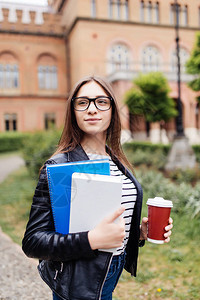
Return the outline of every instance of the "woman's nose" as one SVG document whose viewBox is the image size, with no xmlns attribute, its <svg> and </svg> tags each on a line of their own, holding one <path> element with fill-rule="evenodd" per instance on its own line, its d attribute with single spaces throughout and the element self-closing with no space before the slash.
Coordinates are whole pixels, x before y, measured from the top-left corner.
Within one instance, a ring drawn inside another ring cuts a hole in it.
<svg viewBox="0 0 200 300">
<path fill-rule="evenodd" d="M 94 113 L 97 112 L 97 109 L 93 101 L 92 101 L 89 106 L 87 110 L 89 114 L 90 113 Z"/>
</svg>

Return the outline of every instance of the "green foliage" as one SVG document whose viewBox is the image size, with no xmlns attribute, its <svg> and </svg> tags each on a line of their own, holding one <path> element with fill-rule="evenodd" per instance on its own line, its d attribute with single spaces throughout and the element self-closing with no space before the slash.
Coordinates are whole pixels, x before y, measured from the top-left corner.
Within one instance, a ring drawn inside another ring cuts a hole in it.
<svg viewBox="0 0 200 300">
<path fill-rule="evenodd" d="M 28 133 L 10 132 L 6 132 L 4 133 L 0 133 L 0 153 L 3 152 L 7 152 L 19 150 L 23 147 L 23 141 L 27 139 L 29 135 Z"/>
<path fill-rule="evenodd" d="M 129 160 L 132 164 L 134 167 L 144 165 L 148 167 L 155 167 L 160 170 L 163 170 L 166 162 L 167 154 L 170 148 L 170 146 L 169 145 L 157 144 L 153 144 L 149 142 L 130 142 L 132 143 L 127 143 L 123 145 L 123 149 L 125 152 Z"/>
<path fill-rule="evenodd" d="M 139 142 L 133 141 L 135 142 L 131 142 L 123 144 L 123 148 L 129 160 L 133 165 L 135 167 L 143 165 L 156 169 L 160 170 L 164 170 L 165 164 L 167 159 L 167 155 L 170 149 L 171 145 L 155 144 L 148 142 Z M 175 170 L 167 173 L 167 177 L 171 178 L 171 179 L 179 184 L 183 182 L 192 184 L 194 185 L 200 178 L 200 169 L 197 165 L 197 168 L 184 170 L 179 169 L 175 169 Z M 195 153 L 197 162 L 200 163 L 200 145 L 193 145 L 192 147 Z"/>
<path fill-rule="evenodd" d="M 194 184 L 200 179 L 200 171 L 199 167 L 197 167 L 193 169 L 180 170 L 182 169 L 176 169 L 168 173 L 168 176 L 172 179 L 178 183 L 182 183 L 183 182 L 187 183 Z"/>
<path fill-rule="evenodd" d="M 127 90 L 126 97 L 126 103 L 128 107 L 130 112 L 135 114 L 142 115 L 144 114 L 145 100 L 145 98 L 142 92 L 139 90 L 133 88 L 128 91 Z"/>
<path fill-rule="evenodd" d="M 146 150 L 152 152 L 150 153 L 155 153 L 155 151 L 159 150 L 164 154 L 162 155 L 167 155 L 170 149 L 171 145 L 157 144 L 153 144 L 150 142 L 136 141 L 132 141 L 134 142 L 131 142 L 123 144 L 123 148 L 126 152 L 127 151 L 129 150 L 133 152 L 137 150 L 144 151 Z M 199 155 L 200 153 L 200 147 L 197 146 L 197 149 L 199 149 Z"/>
<path fill-rule="evenodd" d="M 1 193 L 0 202 L 0 226 L 2 230 L 9 234 L 14 241 L 21 244 L 22 237 L 24 232 L 29 213 L 35 185 L 36 184 L 34 180 L 31 180 L 26 168 L 23 168 L 17 171 L 7 178 L 0 186 L 0 195 Z"/>
<path fill-rule="evenodd" d="M 47 159 L 53 154 L 59 141 L 60 133 L 60 131 L 52 130 L 53 131 L 38 132 L 29 136 L 29 137 L 24 143 L 23 152 L 23 156 L 25 160 L 26 164 L 31 176 L 34 178 L 38 178 L 39 171 L 42 166 Z"/>
<path fill-rule="evenodd" d="M 127 92 L 125 96 L 125 102 L 128 107 L 130 112 L 134 114 L 140 114 L 144 115 L 146 120 L 150 122 L 167 121 L 176 116 L 177 112 L 173 99 L 168 96 L 170 90 L 166 79 L 161 72 L 151 72 L 147 74 L 141 74 L 133 81 L 134 87 Z"/>
<path fill-rule="evenodd" d="M 197 31 L 195 44 L 192 52 L 190 58 L 186 64 L 187 72 L 190 74 L 196 75 L 194 79 L 190 82 L 188 84 L 191 89 L 195 91 L 200 91 L 200 33 L 198 32 Z"/>
<path fill-rule="evenodd" d="M 192 145 L 193 150 L 194 150 L 197 162 L 199 162 L 200 164 L 200 145 Z"/>
<path fill-rule="evenodd" d="M 151 198 L 156 196 L 160 196 L 166 199 L 173 200 L 173 211 L 178 214 L 189 214 L 192 218 L 196 218 L 200 221 L 200 184 L 197 184 L 194 188 L 189 184 L 183 182 L 177 185 L 167 178 L 165 178 L 163 174 L 158 172 L 154 170 L 149 170 L 146 168 L 140 168 L 140 170 L 136 170 L 136 174 L 138 179 L 142 186 L 145 194 L 147 198 Z"/>
<path fill-rule="evenodd" d="M 126 154 L 129 160 L 132 164 L 135 167 L 140 165 L 144 165 L 148 167 L 152 167 L 156 166 L 156 168 L 160 170 L 164 169 L 164 168 L 166 161 L 166 157 L 161 149 L 156 149 L 153 154 L 152 151 L 150 149 L 142 150 L 141 150 L 138 148 L 133 152 L 129 150 L 126 151 Z"/>
<path fill-rule="evenodd" d="M 129 300 L 134 298 L 143 299 L 159 299 L 163 298 L 170 299 L 199 299 L 200 271 L 199 267 L 200 245 L 199 236 L 200 218 L 196 218 L 192 219 L 190 212 L 191 208 L 184 207 L 184 203 L 180 200 L 179 204 L 182 210 L 177 212 L 173 207 L 171 214 L 174 222 L 170 244 L 157 245 L 146 242 L 145 247 L 140 248 L 137 277 L 132 277 L 124 270 L 114 295 L 115 299 L 120 299 Z M 21 245 L 21 241 L 23 236 L 29 213 L 33 194 L 36 182 L 30 178 L 26 168 L 22 169 L 11 175 L 0 185 L 0 225 L 4 231 L 11 236 L 13 240 Z M 169 182 L 169 180 L 163 182 L 163 175 L 155 171 L 148 175 L 149 170 L 137 170 L 138 178 L 140 174 L 139 180 L 146 179 L 141 183 L 145 189 L 145 198 L 143 204 L 143 210 L 146 216 L 146 200 L 153 185 L 155 193 L 155 185 L 158 180 L 157 186 L 165 184 Z M 176 192 L 179 188 L 183 195 L 186 190 L 182 189 L 182 186 L 177 187 Z M 158 188 L 162 193 L 162 187 Z M 195 197 L 200 198 L 197 194 Z"/>
<path fill-rule="evenodd" d="M 188 209 L 192 212 L 192 216 L 194 219 L 194 217 L 198 219 L 200 219 L 200 184 L 198 183 L 193 190 L 189 198 L 188 199 L 187 206 L 186 204 L 186 209 Z"/>
</svg>

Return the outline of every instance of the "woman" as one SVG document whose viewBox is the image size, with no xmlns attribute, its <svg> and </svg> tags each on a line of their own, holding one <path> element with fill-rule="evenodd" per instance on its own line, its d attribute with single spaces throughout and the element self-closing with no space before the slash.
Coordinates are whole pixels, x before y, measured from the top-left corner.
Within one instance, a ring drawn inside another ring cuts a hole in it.
<svg viewBox="0 0 200 300">
<path fill-rule="evenodd" d="M 142 188 L 130 171 L 132 167 L 124 155 L 120 145 L 120 138 L 121 128 L 116 100 L 111 88 L 103 79 L 96 77 L 88 77 L 78 82 L 72 91 L 67 102 L 67 108 L 65 124 L 57 151 L 45 164 L 41 171 L 39 181 L 34 194 L 29 220 L 23 241 L 23 249 L 27 256 L 37 258 L 41 261 L 38 267 L 41 276 L 53 291 L 53 299 L 81 299 L 85 300 L 100 299 L 107 300 L 112 299 L 112 295 L 124 266 L 127 271 L 136 277 L 138 246 L 143 246 L 147 233 L 147 218 L 143 218 L 141 226 L 140 221 L 142 202 Z M 123 181 L 122 190 L 122 204 L 120 208 L 90 231 L 64 235 L 55 232 L 48 189 L 46 171 L 46 165 L 100 158 L 109 156 L 111 176 L 121 176 Z M 171 218 L 165 232 L 166 243 L 170 240 L 172 221 Z M 101 248 L 117 248 L 114 253 L 98 251 Z M 113 222 L 124 213 L 119 222 Z"/>
</svg>

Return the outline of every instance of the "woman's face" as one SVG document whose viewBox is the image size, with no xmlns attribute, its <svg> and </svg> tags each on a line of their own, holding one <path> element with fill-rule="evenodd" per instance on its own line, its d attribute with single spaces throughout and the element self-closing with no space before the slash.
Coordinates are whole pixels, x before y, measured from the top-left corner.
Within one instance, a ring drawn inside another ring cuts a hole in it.
<svg viewBox="0 0 200 300">
<path fill-rule="evenodd" d="M 74 110 L 75 115 L 77 123 L 80 129 L 87 135 L 94 135 L 101 134 L 106 135 L 106 133 L 111 121 L 112 111 L 112 105 L 109 110 L 103 111 L 97 109 L 94 103 L 95 102 L 91 102 L 89 108 L 84 111 L 78 111 Z M 97 83 L 94 81 L 90 81 L 92 82 L 87 83 L 80 88 L 76 97 L 83 97 L 94 98 L 98 96 L 108 96 L 101 86 Z"/>
</svg>

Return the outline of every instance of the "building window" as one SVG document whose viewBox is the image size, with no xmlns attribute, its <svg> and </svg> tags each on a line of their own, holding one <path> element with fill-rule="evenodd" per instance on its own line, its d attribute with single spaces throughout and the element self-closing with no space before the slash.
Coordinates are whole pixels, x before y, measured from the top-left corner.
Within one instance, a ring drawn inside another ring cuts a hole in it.
<svg viewBox="0 0 200 300">
<path fill-rule="evenodd" d="M 121 5 L 120 0 L 116 0 L 116 13 L 117 19 L 120 19 L 121 15 Z"/>
<path fill-rule="evenodd" d="M 175 25 L 177 22 L 179 26 L 188 26 L 188 9 L 187 5 L 183 6 L 183 5 L 178 4 L 178 12 L 175 4 L 171 4 L 170 7 L 170 23 L 171 25 Z"/>
<path fill-rule="evenodd" d="M 38 67 L 37 71 L 38 75 L 38 86 L 40 90 L 54 90 L 58 89 L 58 77 L 57 62 L 55 58 L 50 54 L 41 54 L 39 58 L 37 63 Z"/>
<path fill-rule="evenodd" d="M 14 64 L 6 64 L 0 63 L 0 88 L 3 89 L 15 89 L 19 87 L 19 74 L 18 65 Z"/>
<path fill-rule="evenodd" d="M 109 2 L 109 7 L 108 5 L 109 9 L 108 12 L 110 20 L 111 18 L 112 20 L 112 0 L 108 0 Z"/>
<path fill-rule="evenodd" d="M 110 73 L 110 74 L 116 71 L 122 70 L 125 71 L 130 69 L 131 59 L 131 54 L 129 49 L 126 45 L 122 44 L 114 44 L 110 49 L 108 55 L 108 73 Z"/>
<path fill-rule="evenodd" d="M 180 60 L 180 70 L 182 74 L 186 73 L 186 70 L 185 65 L 190 56 L 189 50 L 188 52 L 185 48 L 181 47 L 179 52 Z M 177 72 L 177 53 L 175 49 L 172 53 L 171 58 L 171 64 L 170 62 L 171 67 L 171 71 L 173 72 Z"/>
<path fill-rule="evenodd" d="M 50 90 L 56 90 L 58 86 L 57 75 L 57 67 L 55 66 L 51 66 L 39 65 L 38 68 L 38 83 L 39 89 Z"/>
<path fill-rule="evenodd" d="M 157 23 L 158 25 L 159 21 L 159 4 L 158 1 L 155 5 L 154 9 L 155 11 L 155 23 Z"/>
<path fill-rule="evenodd" d="M 13 114 L 6 113 L 7 114 L 4 114 L 5 130 L 8 131 L 16 131 L 17 129 L 17 114 L 13 113 Z"/>
<path fill-rule="evenodd" d="M 148 16 L 148 23 L 152 23 L 152 4 L 150 0 L 147 6 Z"/>
<path fill-rule="evenodd" d="M 199 28 L 200 26 L 200 6 L 199 8 Z"/>
<path fill-rule="evenodd" d="M 187 26 L 188 24 L 188 7 L 187 6 L 183 6 L 182 11 L 182 24 L 183 26 Z"/>
<path fill-rule="evenodd" d="M 96 16 L 96 0 L 91 0 L 91 15 L 94 19 Z"/>
<path fill-rule="evenodd" d="M 128 0 L 125 0 L 124 5 L 124 10 L 125 20 L 128 20 L 129 18 L 129 13 Z"/>
<path fill-rule="evenodd" d="M 157 2 L 155 3 L 151 1 L 142 1 L 144 0 L 140 1 L 140 21 L 142 22 L 153 23 L 158 24 L 159 22 L 159 3 Z"/>
<path fill-rule="evenodd" d="M 142 71 L 147 72 L 155 71 L 159 71 L 161 68 L 161 56 L 160 52 L 157 47 L 151 46 L 146 46 L 142 52 L 142 58 L 141 67 Z"/>
<path fill-rule="evenodd" d="M 109 18 L 111 19 L 124 20 L 128 20 L 129 16 L 129 9 L 128 0 L 108 0 L 109 10 Z"/>
<path fill-rule="evenodd" d="M 45 113 L 44 117 L 44 121 L 45 129 L 47 130 L 55 128 L 56 119 L 55 114 L 55 113 Z"/>
<path fill-rule="evenodd" d="M 144 22 L 144 1 L 141 1 L 140 4 L 140 18 L 141 22 Z"/>
</svg>

